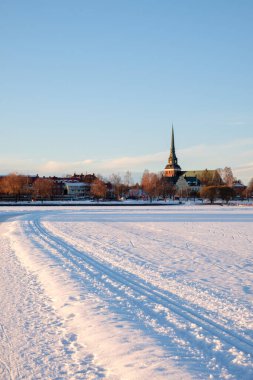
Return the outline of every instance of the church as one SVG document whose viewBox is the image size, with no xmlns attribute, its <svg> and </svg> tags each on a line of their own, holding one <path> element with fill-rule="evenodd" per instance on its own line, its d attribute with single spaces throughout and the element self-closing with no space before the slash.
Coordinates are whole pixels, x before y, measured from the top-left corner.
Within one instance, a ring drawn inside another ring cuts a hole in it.
<svg viewBox="0 0 253 380">
<path fill-rule="evenodd" d="M 178 163 L 178 160 L 176 155 L 174 135 L 174 129 L 172 124 L 171 139 L 171 143 L 170 152 L 167 165 L 165 167 L 163 174 L 164 179 L 170 183 L 177 186 L 178 190 L 182 190 L 199 191 L 201 185 L 205 185 L 204 181 L 208 182 L 212 182 L 216 184 L 222 184 L 222 180 L 217 170 L 201 170 L 183 171 Z"/>
</svg>

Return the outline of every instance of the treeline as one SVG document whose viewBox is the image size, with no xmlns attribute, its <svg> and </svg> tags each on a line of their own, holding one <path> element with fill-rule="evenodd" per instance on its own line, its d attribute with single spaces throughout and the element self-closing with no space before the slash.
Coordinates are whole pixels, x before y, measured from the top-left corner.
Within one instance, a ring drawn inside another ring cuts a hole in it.
<svg viewBox="0 0 253 380">
<path fill-rule="evenodd" d="M 216 186 L 210 185 L 212 186 L 203 186 L 200 190 L 199 194 L 201 199 L 207 199 L 211 202 L 209 203 L 214 203 L 217 199 L 221 199 L 223 201 L 227 203 L 231 200 L 236 198 L 237 197 L 241 199 L 248 199 L 253 197 L 253 179 L 252 179 L 246 188 L 239 192 L 236 189 L 231 186 L 224 185 Z"/>
<path fill-rule="evenodd" d="M 80 195 L 76 195 L 76 198 L 117 200 L 128 199 L 143 199 L 152 201 L 156 199 L 163 200 L 179 198 L 198 198 L 207 199 L 212 203 L 219 199 L 226 202 L 239 196 L 245 199 L 253 196 L 253 177 L 247 187 L 241 185 L 239 193 L 234 186 L 234 180 L 231 169 L 226 168 L 221 172 L 215 172 L 206 170 L 201 173 L 201 177 L 198 180 L 201 186 L 189 186 L 186 188 L 181 188 L 169 180 L 160 173 L 153 173 L 145 170 L 142 176 L 140 183 L 134 183 L 131 173 L 127 172 L 123 178 L 118 174 L 113 174 L 107 179 L 101 176 L 90 175 L 84 176 L 75 174 L 67 178 L 30 176 L 26 176 L 14 173 L 4 176 L 0 180 L 0 200 L 46 200 L 65 199 L 68 195 L 63 185 L 68 181 L 85 183 L 85 194 Z M 88 176 L 90 179 L 89 183 L 86 182 Z"/>
<path fill-rule="evenodd" d="M 200 189 L 200 198 L 209 200 L 212 205 L 216 199 L 220 199 L 225 202 L 228 203 L 230 200 L 235 198 L 236 194 L 235 190 L 231 187 L 225 185 L 222 185 L 218 186 L 205 186 Z"/>
<path fill-rule="evenodd" d="M 150 200 L 157 198 L 166 200 L 168 198 L 181 198 L 192 199 L 201 198 L 202 200 L 206 199 L 213 203 L 218 199 L 227 203 L 234 198 L 247 199 L 253 197 L 253 177 L 250 181 L 247 187 L 242 185 L 240 179 L 238 182 L 233 176 L 231 168 L 227 168 L 223 169 L 219 169 L 213 173 L 214 171 L 204 170 L 198 178 L 200 185 L 197 190 L 197 186 L 192 186 L 182 189 L 175 185 L 167 181 L 167 179 L 161 175 L 144 171 L 141 182 L 141 187 L 148 196 Z M 240 186 L 238 190 L 236 184 Z"/>
<path fill-rule="evenodd" d="M 162 199 L 173 198 L 176 194 L 176 186 L 168 182 L 161 174 L 151 173 L 146 170 L 143 174 L 141 183 L 134 183 L 131 173 L 127 172 L 123 178 L 118 174 L 112 174 L 108 179 L 101 176 L 94 176 L 86 189 L 86 198 L 96 199 L 97 200 L 101 199 L 116 200 L 131 198 L 132 199 L 148 199 L 152 200 L 158 198 Z M 83 180 L 75 175 L 66 179 L 60 179 L 55 177 L 51 178 L 26 176 L 14 173 L 5 176 L 0 179 L 0 198 L 3 200 L 13 200 L 17 201 L 24 200 L 42 200 L 65 199 L 68 195 L 60 184 L 78 180 L 81 184 Z"/>
<path fill-rule="evenodd" d="M 38 177 L 34 179 L 34 177 L 27 176 L 21 175 L 14 173 L 8 174 L 10 175 L 5 176 L 0 179 L 0 196 L 3 198 L 14 198 L 15 201 L 40 198 L 43 199 L 51 199 L 55 193 L 56 187 L 56 183 L 52 179 L 48 178 L 42 178 Z"/>
<path fill-rule="evenodd" d="M 121 176 L 117 174 L 113 174 L 109 177 L 109 181 L 105 179 L 101 178 L 96 179 L 91 185 L 91 196 L 97 199 L 102 198 L 109 198 L 117 200 L 124 199 L 148 199 L 151 201 L 158 198 L 166 200 L 168 198 L 174 198 L 177 190 L 175 185 L 169 182 L 160 174 L 153 173 L 145 170 L 142 177 L 140 185 L 139 183 L 133 184 L 131 173 L 128 171 L 122 181 Z"/>
</svg>

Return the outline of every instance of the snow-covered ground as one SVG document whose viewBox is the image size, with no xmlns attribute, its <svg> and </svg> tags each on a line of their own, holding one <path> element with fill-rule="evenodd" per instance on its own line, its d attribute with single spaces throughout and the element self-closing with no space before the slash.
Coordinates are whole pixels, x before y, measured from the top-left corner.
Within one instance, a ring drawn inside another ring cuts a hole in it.
<svg viewBox="0 0 253 380">
<path fill-rule="evenodd" d="M 192 206 L 92 207 L 1 207 L 0 214 L 0 303 L 0 379 L 127 379 L 253 379 L 253 207 Z"/>
</svg>

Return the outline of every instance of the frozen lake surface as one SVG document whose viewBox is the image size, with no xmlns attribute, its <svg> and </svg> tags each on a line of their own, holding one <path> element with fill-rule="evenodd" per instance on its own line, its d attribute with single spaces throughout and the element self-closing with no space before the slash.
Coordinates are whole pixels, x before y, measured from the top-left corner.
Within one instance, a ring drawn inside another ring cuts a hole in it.
<svg viewBox="0 0 253 380">
<path fill-rule="evenodd" d="M 0 211 L 0 296 L 1 302 L 0 325 L 0 379 L 6 379 L 127 379 L 253 379 L 253 207 L 188 206 L 142 207 L 2 207 Z"/>
</svg>

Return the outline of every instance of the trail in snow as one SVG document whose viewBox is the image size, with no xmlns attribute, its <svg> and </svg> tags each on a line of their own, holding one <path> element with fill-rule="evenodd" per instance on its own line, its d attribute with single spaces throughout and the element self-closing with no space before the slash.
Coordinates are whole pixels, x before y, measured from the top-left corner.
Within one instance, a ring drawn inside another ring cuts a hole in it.
<svg viewBox="0 0 253 380">
<path fill-rule="evenodd" d="M 15 223 L 16 232 L 12 233 L 13 247 L 25 266 L 37 273 L 61 320 L 64 332 L 74 339 L 78 348 L 68 359 L 69 364 L 74 356 L 77 364 L 81 361 L 82 355 L 89 353 L 94 359 L 92 375 L 115 379 L 159 378 L 182 379 L 192 378 L 197 379 L 253 379 L 252 269 L 253 265 L 251 236 L 253 217 L 253 210 L 209 209 L 205 213 L 200 209 L 157 210 L 153 207 L 133 210 L 95 209 L 34 212 L 23 217 L 21 224 Z M 86 350 L 79 348 L 80 343 Z M 59 335 L 65 334 L 59 330 Z M 76 373 L 73 378 L 78 378 Z"/>
<path fill-rule="evenodd" d="M 22 251 L 16 253 L 12 248 L 12 243 L 9 238 L 9 234 L 12 227 L 0 226 L 0 254 L 1 258 L 0 273 L 0 301 L 1 305 L 0 318 L 0 380 L 35 380 L 55 379 L 59 380 L 74 379 L 96 379 L 104 377 L 104 370 L 94 364 L 93 356 L 84 349 L 82 358 L 75 358 L 78 347 L 75 336 L 68 331 L 63 323 L 63 319 L 55 312 L 52 301 L 45 293 L 36 274 L 26 270 L 21 264 L 15 253 L 22 255 Z"/>
</svg>

